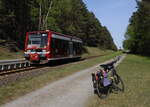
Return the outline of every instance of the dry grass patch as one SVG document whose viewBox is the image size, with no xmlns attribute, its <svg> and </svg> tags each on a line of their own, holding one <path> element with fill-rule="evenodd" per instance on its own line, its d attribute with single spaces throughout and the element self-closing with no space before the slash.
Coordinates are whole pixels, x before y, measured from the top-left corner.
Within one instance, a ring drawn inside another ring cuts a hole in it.
<svg viewBox="0 0 150 107">
<path fill-rule="evenodd" d="M 15 59 L 23 58 L 23 51 L 14 52 L 10 52 L 10 50 L 8 48 L 0 46 L 0 60 L 4 60 Z"/>
</svg>

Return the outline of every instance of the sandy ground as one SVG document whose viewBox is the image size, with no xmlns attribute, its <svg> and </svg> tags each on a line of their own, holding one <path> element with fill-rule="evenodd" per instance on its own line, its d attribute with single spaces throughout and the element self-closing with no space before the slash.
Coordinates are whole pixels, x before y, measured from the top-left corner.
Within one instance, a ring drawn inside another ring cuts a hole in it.
<svg viewBox="0 0 150 107">
<path fill-rule="evenodd" d="M 91 73 L 96 71 L 98 66 L 97 64 L 96 66 L 83 70 L 65 78 L 61 79 L 46 86 L 34 92 L 32 92 L 18 99 L 8 103 L 2 106 L 3 107 L 84 107 L 90 97 L 94 95 L 93 92 L 93 90 L 91 78 Z M 125 56 L 124 55 L 118 63 L 122 61 Z"/>
</svg>

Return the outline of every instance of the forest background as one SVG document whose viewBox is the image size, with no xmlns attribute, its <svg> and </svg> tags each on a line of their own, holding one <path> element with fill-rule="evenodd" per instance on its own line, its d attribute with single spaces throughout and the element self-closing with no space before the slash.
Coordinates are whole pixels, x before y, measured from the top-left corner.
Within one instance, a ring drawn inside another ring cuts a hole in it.
<svg viewBox="0 0 150 107">
<path fill-rule="evenodd" d="M 51 30 L 65 34 L 75 36 L 81 38 L 83 41 L 84 45 L 88 46 L 97 47 L 103 49 L 107 49 L 116 50 L 117 48 L 113 41 L 113 39 L 110 33 L 106 27 L 101 25 L 100 21 L 96 18 L 94 14 L 88 10 L 86 6 L 83 2 L 82 0 L 0 0 L 0 39 L 3 40 L 10 41 L 14 41 L 18 44 L 17 46 L 21 49 L 25 48 L 24 47 L 24 43 L 26 32 L 30 31 L 45 30 Z"/>
<path fill-rule="evenodd" d="M 146 55 L 150 56 L 150 0 L 137 0 L 137 11 L 133 13 L 132 17 L 130 19 L 130 24 L 128 26 L 127 31 L 125 35 L 126 40 L 125 40 L 123 44 L 125 49 L 127 49 L 131 51 L 132 53 Z"/>
</svg>

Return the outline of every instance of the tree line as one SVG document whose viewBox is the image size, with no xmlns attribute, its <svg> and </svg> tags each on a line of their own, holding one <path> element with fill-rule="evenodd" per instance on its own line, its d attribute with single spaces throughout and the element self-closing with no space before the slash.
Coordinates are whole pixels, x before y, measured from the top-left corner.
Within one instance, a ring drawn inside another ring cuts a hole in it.
<svg viewBox="0 0 150 107">
<path fill-rule="evenodd" d="M 47 29 L 51 30 L 65 34 L 80 37 L 83 41 L 85 45 L 90 46 L 99 47 L 99 48 L 116 50 L 117 49 L 115 44 L 114 43 L 110 33 L 106 27 L 101 25 L 99 21 L 92 12 L 88 11 L 87 7 L 86 6 L 82 0 L 0 0 L 0 39 L 17 41 L 19 48 L 23 49 L 23 46 L 25 37 L 25 33 L 29 31 L 45 30 Z"/>
<path fill-rule="evenodd" d="M 133 13 L 132 17 L 130 19 L 130 24 L 128 26 L 125 36 L 126 39 L 123 44 L 125 49 L 129 49 L 132 52 L 137 54 L 150 55 L 150 1 L 148 0 L 143 0 L 141 1 L 137 1 L 137 11 Z"/>
</svg>

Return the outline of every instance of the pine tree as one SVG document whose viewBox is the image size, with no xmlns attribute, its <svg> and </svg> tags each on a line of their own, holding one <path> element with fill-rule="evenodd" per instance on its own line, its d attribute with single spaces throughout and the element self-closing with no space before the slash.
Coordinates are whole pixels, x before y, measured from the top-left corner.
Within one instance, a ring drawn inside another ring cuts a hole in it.
<svg viewBox="0 0 150 107">
<path fill-rule="evenodd" d="M 141 2 L 137 2 L 138 6 L 138 8 L 137 12 L 133 13 L 133 15 L 130 20 L 130 25 L 129 25 L 125 36 L 126 38 L 126 40 L 124 42 L 124 47 L 131 50 L 133 53 L 137 53 L 142 54 L 150 55 L 150 26 L 150 1 L 148 0 L 144 0 Z"/>
</svg>

